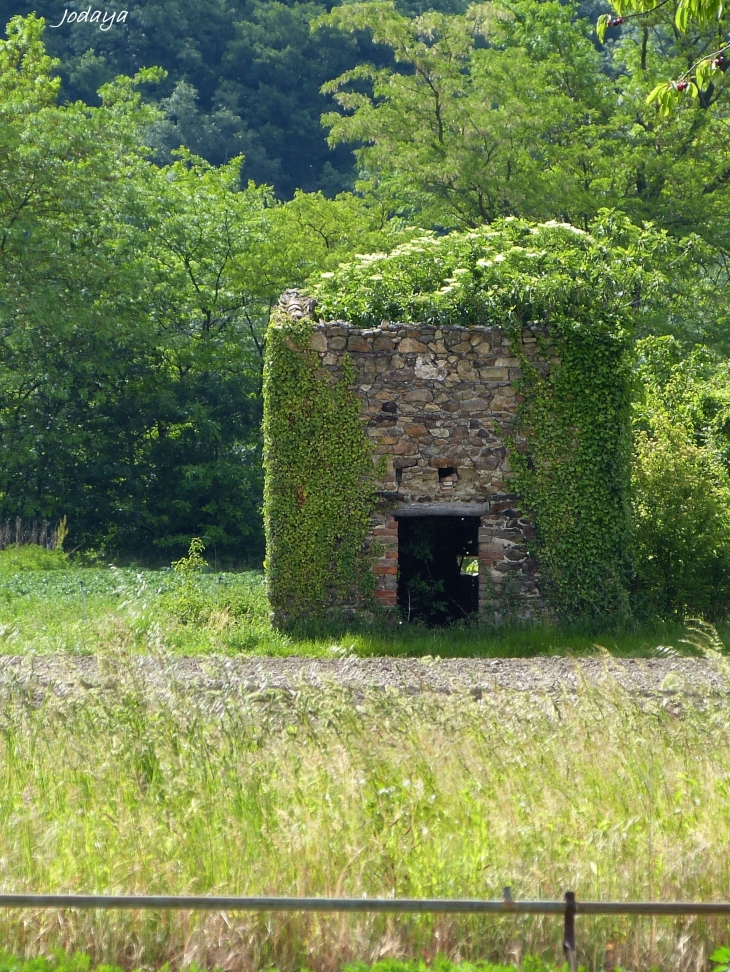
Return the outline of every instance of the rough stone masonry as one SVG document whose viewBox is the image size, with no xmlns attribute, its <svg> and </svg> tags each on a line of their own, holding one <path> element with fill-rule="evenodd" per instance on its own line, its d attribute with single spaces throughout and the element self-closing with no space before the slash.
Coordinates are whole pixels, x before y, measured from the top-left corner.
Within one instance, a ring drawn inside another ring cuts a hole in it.
<svg viewBox="0 0 730 972">
<path fill-rule="evenodd" d="M 314 324 L 310 347 L 320 356 L 320 377 L 333 381 L 343 380 L 342 366 L 346 354 L 357 371 L 353 388 L 362 402 L 362 417 L 372 443 L 378 478 L 379 501 L 372 517 L 368 544 L 378 540 L 375 596 L 381 608 L 394 608 L 397 603 L 398 542 L 399 519 L 415 516 L 478 516 L 479 610 L 493 611 L 499 620 L 507 594 L 516 616 L 533 619 L 544 612 L 535 562 L 528 554 L 527 543 L 532 538 L 532 526 L 520 513 L 517 497 L 511 492 L 506 440 L 513 431 L 520 397 L 515 384 L 521 371 L 510 340 L 500 327 L 442 327 L 384 323 L 377 329 L 362 329 L 340 321 Z M 525 329 L 521 337 L 522 353 L 544 374 L 550 366 L 545 360 L 546 329 Z M 282 300 L 280 307 L 294 318 L 311 311 L 290 291 Z"/>
</svg>

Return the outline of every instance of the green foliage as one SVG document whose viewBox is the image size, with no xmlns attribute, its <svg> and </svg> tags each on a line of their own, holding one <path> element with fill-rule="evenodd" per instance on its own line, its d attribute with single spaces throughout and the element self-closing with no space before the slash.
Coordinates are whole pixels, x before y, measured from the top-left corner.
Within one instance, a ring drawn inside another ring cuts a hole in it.
<svg viewBox="0 0 730 972">
<path fill-rule="evenodd" d="M 140 101 L 138 86 L 160 81 L 160 71 L 140 71 L 134 79 L 121 77 L 101 87 L 102 105 L 54 104 L 59 81 L 50 76 L 56 65 L 43 51 L 40 20 L 17 18 L 0 50 L 1 131 L 0 268 L 0 515 L 48 519 L 67 512 L 73 525 L 72 546 L 98 549 L 104 557 L 134 554 L 156 564 L 183 553 L 191 535 L 203 537 L 219 563 L 260 563 L 263 555 L 261 440 L 261 380 L 264 334 L 271 306 L 285 287 L 359 248 L 389 248 L 402 234 L 378 203 L 343 194 L 331 201 L 320 194 L 299 194 L 288 206 L 279 205 L 267 187 L 241 186 L 241 158 L 215 168 L 183 149 L 171 164 L 159 169 L 147 159 L 146 134 L 159 115 Z"/>
<path fill-rule="evenodd" d="M 669 425 L 681 430 L 688 442 L 706 449 L 730 472 L 730 363 L 706 347 L 699 345 L 689 352 L 676 338 L 664 336 L 643 339 L 637 342 L 635 367 L 637 380 L 633 400 L 634 428 L 653 436 Z"/>
<path fill-rule="evenodd" d="M 202 553 L 205 549 L 205 545 L 201 539 L 195 537 L 191 539 L 188 555 L 172 563 L 172 569 L 185 577 L 191 577 L 202 572 L 208 565 Z"/>
<path fill-rule="evenodd" d="M 726 947 L 717 948 L 709 957 L 709 961 L 717 964 L 713 966 L 713 972 L 730 972 L 730 948 Z"/>
<path fill-rule="evenodd" d="M 164 608 L 184 624 L 204 621 L 210 613 L 211 605 L 205 594 L 196 583 L 196 578 L 208 566 L 203 554 L 205 546 L 202 540 L 195 537 L 191 539 L 188 555 L 172 563 L 172 569 L 182 582 L 168 592 L 164 600 Z"/>
<path fill-rule="evenodd" d="M 520 966 L 488 963 L 451 962 L 444 956 L 436 956 L 431 964 L 421 960 L 403 960 L 385 959 L 370 965 L 361 962 L 343 965 L 342 972 L 495 972 L 557 972 L 556 967 L 545 964 L 542 960 L 528 956 Z M 29 960 L 6 954 L 0 956 L 0 972 L 122 972 L 122 967 L 114 965 L 93 963 L 88 955 L 77 953 L 72 954 L 59 950 L 51 957 L 40 956 Z M 196 964 L 186 966 L 187 972 L 202 972 Z M 274 967 L 269 972 L 278 972 Z M 216 968 L 211 972 L 221 972 Z M 725 972 L 721 969 L 714 972 Z"/>
<path fill-rule="evenodd" d="M 678 0 L 673 11 L 675 25 L 681 31 L 686 31 L 691 21 L 701 24 L 716 21 L 723 15 L 723 4 L 718 0 Z M 657 0 L 629 0 L 629 2 L 623 2 L 615 9 L 625 12 L 633 11 L 651 14 L 658 5 Z"/>
<path fill-rule="evenodd" d="M 651 438 L 644 432 L 637 435 L 633 481 L 634 523 L 634 559 L 635 591 L 640 609 L 653 611 L 663 617 L 697 615 L 713 619 L 725 618 L 730 601 L 730 477 L 711 454 L 689 442 L 679 429 L 669 426 Z"/>
<path fill-rule="evenodd" d="M 696 99 L 673 91 L 681 106 L 667 117 L 646 97 L 673 72 L 680 74 L 707 54 L 728 26 L 678 33 L 670 24 L 675 5 L 660 4 L 644 27 L 611 28 L 603 51 L 597 51 L 591 25 L 577 18 L 571 4 L 521 1 L 474 6 L 460 17 L 431 13 L 414 20 L 405 18 L 389 3 L 356 3 L 335 7 L 324 20 L 348 33 L 368 29 L 376 42 L 392 52 L 395 65 L 362 64 L 327 84 L 342 110 L 324 115 L 332 144 L 353 146 L 361 167 L 361 190 L 389 199 L 394 210 L 401 206 L 418 225 L 438 229 L 479 225 L 502 216 L 565 220 L 588 231 L 601 208 L 619 209 L 638 224 L 651 220 L 676 237 L 700 235 L 708 250 L 694 269 L 674 259 L 666 265 L 674 288 L 684 291 L 683 305 L 661 323 L 662 333 L 707 329 L 725 341 L 724 314 L 727 274 L 730 143 L 726 137 L 726 104 L 730 81 L 726 68 L 710 70 Z"/>
<path fill-rule="evenodd" d="M 656 102 L 663 116 L 667 116 L 678 107 L 683 97 L 696 98 L 705 109 L 726 86 L 723 82 L 723 74 L 727 66 L 726 54 L 729 48 L 727 41 L 728 17 L 722 0 L 680 0 L 668 6 L 658 0 L 612 0 L 612 5 L 622 23 L 626 20 L 636 20 L 647 35 L 650 28 L 657 38 L 673 34 L 676 41 L 687 50 L 695 49 L 696 56 L 689 56 L 674 80 L 661 82 L 652 89 L 647 99 L 648 103 Z M 604 14 L 597 19 L 597 37 L 603 43 L 607 29 L 617 21 L 610 15 Z"/>
<path fill-rule="evenodd" d="M 397 248 L 389 255 L 374 254 L 325 273 L 311 286 L 321 316 L 372 328 L 383 318 L 398 321 L 432 321 L 442 325 L 495 324 L 512 337 L 514 351 L 523 358 L 522 404 L 518 430 L 527 435 L 527 451 L 512 450 L 515 485 L 538 529 L 534 548 L 548 596 L 560 616 L 620 616 L 626 612 L 626 556 L 629 502 L 629 385 L 628 334 L 632 313 L 631 302 L 656 285 L 655 276 L 640 265 L 652 241 L 618 221 L 611 229 L 609 219 L 596 238 L 567 225 L 506 220 L 469 233 L 422 237 Z M 553 345 L 543 349 L 543 360 L 559 359 L 547 379 L 522 356 L 520 340 L 524 327 L 548 325 Z M 622 245 L 609 238 L 624 233 Z"/>
<path fill-rule="evenodd" d="M 566 224 L 551 222 L 536 224 L 509 218 L 469 232 L 422 236 L 397 247 L 389 254 L 379 253 L 361 256 L 311 280 L 309 290 L 316 299 L 319 317 L 346 320 L 360 327 L 377 327 L 382 320 L 432 322 L 442 325 L 496 324 L 508 330 L 545 323 L 584 335 L 619 334 L 634 303 L 649 296 L 663 280 L 652 271 L 645 272 L 642 263 L 654 244 L 654 236 L 631 227 L 626 221 L 607 214 L 593 236 Z"/>
<path fill-rule="evenodd" d="M 515 214 L 535 218 L 566 217 L 582 227 L 604 202 L 585 189 L 602 163 L 604 128 L 612 113 L 612 92 L 584 23 L 573 23 L 573 7 L 556 3 L 473 4 L 464 15 L 451 16 L 430 11 L 413 20 L 400 14 L 392 1 L 338 5 L 317 23 L 335 25 L 346 32 L 370 31 L 375 42 L 390 49 L 397 64 L 382 67 L 362 64 L 324 86 L 345 111 L 324 114 L 331 145 L 352 144 L 365 175 L 393 198 L 407 204 L 426 225 L 468 226 Z"/>
<path fill-rule="evenodd" d="M 170 164 L 173 151 L 182 145 L 218 166 L 243 153 L 246 157 L 244 184 L 250 179 L 275 186 L 280 197 L 291 197 L 297 188 L 321 189 L 331 195 L 348 188 L 353 179 L 351 153 L 344 148 L 334 154 L 328 150 L 318 117 L 332 102 L 318 91 L 323 82 L 353 66 L 370 46 L 365 38 L 344 40 L 337 31 L 310 32 L 309 23 L 326 5 L 312 2 L 272 2 L 268 0 L 234 0 L 224 5 L 213 0 L 140 0 L 131 7 L 126 23 L 103 32 L 96 25 L 74 24 L 46 30 L 46 43 L 59 62 L 60 99 L 98 105 L 97 89 L 118 75 L 133 75 L 141 64 L 162 66 L 168 77 L 145 85 L 145 97 L 159 106 L 161 115 L 149 126 L 146 138 L 154 146 L 159 164 Z M 55 0 L 35 0 L 32 8 L 51 25 L 60 22 L 64 8 Z M 29 6 L 21 0 L 4 0 L 0 5 L 3 26 L 12 14 L 27 14 Z"/>
<path fill-rule="evenodd" d="M 158 602 L 159 609 L 174 624 L 196 628 L 200 632 L 224 637 L 218 647 L 237 652 L 250 650 L 268 641 L 268 604 L 259 589 L 237 582 L 236 575 L 228 576 L 218 575 L 216 582 L 202 585 L 196 577 L 188 575 L 179 584 L 170 578 Z"/>
<path fill-rule="evenodd" d="M 141 0 L 123 28 L 106 33 L 81 25 L 46 31 L 47 53 L 39 18 L 15 18 L 0 50 L 0 515 L 46 518 L 69 512 L 74 532 L 70 543 L 164 562 L 184 552 L 190 535 L 203 536 L 222 562 L 258 562 L 263 552 L 260 418 L 263 336 L 270 308 L 281 290 L 323 270 L 345 280 L 336 265 L 358 252 L 388 252 L 419 226 L 481 225 L 505 214 L 572 221 L 598 238 L 589 260 L 552 258 L 553 239 L 545 228 L 543 270 L 532 275 L 520 250 L 500 252 L 508 266 L 471 268 L 490 255 L 479 240 L 447 254 L 435 238 L 420 239 L 424 272 L 399 262 L 359 261 L 359 276 L 338 316 L 378 323 L 382 317 L 450 321 L 539 319 L 539 313 L 572 316 L 571 300 L 604 308 L 595 333 L 630 303 L 642 334 L 674 334 L 688 347 L 700 340 L 726 353 L 730 230 L 730 148 L 725 107 L 730 73 L 707 57 L 726 33 L 727 13 L 707 21 L 703 0 L 664 5 L 632 0 L 616 8 L 629 22 L 607 28 L 602 52 L 572 6 L 523 0 L 472 7 L 444 0 L 437 13 L 421 4 L 351 3 L 325 11 L 321 4 L 237 0 L 227 6 Z M 727 384 L 698 372 L 693 382 L 691 442 L 728 468 Z M 625 243 L 599 214 L 606 204 L 628 214 L 638 225 L 652 219 L 682 243 L 638 230 Z M 241 173 L 273 181 L 284 196 L 301 190 L 282 207 L 264 187 L 241 187 Z M 332 95 L 343 111 L 326 116 L 335 152 L 328 158 L 317 119 Z M 357 146 L 362 194 L 339 192 L 350 184 L 350 145 Z M 662 84 L 677 107 L 668 115 L 646 100 Z M 694 82 L 682 93 L 665 81 L 689 69 Z M 36 11 L 57 22 L 56 0 L 40 0 Z M 214 169 L 189 151 L 174 155 L 180 142 L 222 167 Z M 152 143 L 164 169 L 154 167 L 145 146 Z M 137 63 L 160 64 L 171 72 L 138 69 Z M 642 279 L 629 268 L 636 259 L 646 267 Z M 21 9 L 11 0 L 2 6 L 6 17 Z M 531 305 L 511 300 L 529 288 Z"/>
<path fill-rule="evenodd" d="M 92 965 L 90 956 L 76 952 L 70 954 L 58 949 L 53 956 L 40 956 L 33 958 L 22 958 L 6 953 L 0 955 L 0 972 L 90 972 Z M 105 965 L 93 965 L 94 972 L 121 972 L 116 967 Z"/>
<path fill-rule="evenodd" d="M 321 619 L 333 603 L 367 604 L 373 588 L 373 574 L 362 547 L 375 501 L 373 466 L 370 448 L 360 418 L 360 401 L 348 385 L 354 376 L 346 366 L 341 380 L 330 385 L 327 374 L 318 374 L 319 356 L 309 348 L 312 321 L 294 322 L 284 315 L 274 318 L 268 330 L 264 382 L 264 462 L 266 473 L 264 512 L 267 543 L 267 585 L 276 624 L 285 625 L 304 619 Z"/>
<path fill-rule="evenodd" d="M 0 574 L 13 574 L 19 571 L 44 571 L 71 568 L 72 564 L 66 554 L 59 548 L 51 550 L 36 544 L 27 544 L 19 546 L 15 545 L 7 547 L 0 551 Z"/>
<path fill-rule="evenodd" d="M 634 403 L 635 455 L 633 475 L 634 537 L 633 587 L 637 610 L 665 617 L 695 615 L 716 619 L 726 617 L 730 600 L 730 426 L 728 422 L 730 391 L 727 363 L 720 361 L 705 348 L 697 348 L 688 356 L 674 338 L 651 338 L 637 343 L 637 390 Z"/>
<path fill-rule="evenodd" d="M 66 563 L 57 561 L 58 570 L 0 569 L 0 650 L 5 654 L 100 654 L 123 651 L 128 654 L 158 655 L 161 650 L 177 655 L 232 655 L 334 657 L 350 654 L 360 657 L 524 657 L 594 654 L 597 641 L 617 656 L 656 657 L 655 646 L 671 644 L 681 653 L 686 633 L 677 621 L 599 629 L 576 626 L 502 626 L 498 629 L 474 625 L 434 628 L 396 623 L 392 620 L 333 622 L 287 634 L 272 628 L 263 572 L 221 573 L 196 573 L 193 583 L 194 594 L 181 604 L 177 596 L 186 580 L 172 570 L 84 567 L 69 571 Z M 720 634 L 728 643 L 728 628 L 724 625 Z M 77 555 L 71 563 L 78 568 Z"/>
<path fill-rule="evenodd" d="M 271 192 L 251 186 L 239 191 L 240 159 L 216 170 L 187 153 L 163 171 L 147 161 L 143 135 L 156 113 L 141 104 L 137 87 L 156 75 L 148 70 L 103 86 L 101 107 L 53 104 L 58 81 L 49 76 L 55 65 L 44 53 L 39 20 L 16 18 L 0 48 L 0 175 L 4 187 L 0 206 L 0 358 L 0 509 L 4 515 L 48 519 L 67 511 L 73 524 L 72 545 L 95 546 L 108 555 L 122 551 L 157 559 L 184 550 L 191 534 L 205 536 L 222 560 L 256 562 L 262 555 L 260 436 L 260 382 L 263 333 L 270 305 L 293 274 L 285 249 L 268 224 Z"/>
<path fill-rule="evenodd" d="M 365 197 L 343 192 L 333 199 L 327 199 L 320 193 L 306 193 L 298 190 L 293 199 L 273 212 L 273 224 L 279 237 L 285 240 L 293 264 L 296 268 L 296 280 L 301 281 L 316 271 L 329 269 L 357 253 L 388 251 L 419 232 L 400 219 L 391 218 L 386 203 L 374 193 Z"/>
<path fill-rule="evenodd" d="M 0 649 L 9 654 L 32 652 L 39 654 L 66 652 L 84 654 L 120 651 L 150 655 L 165 650 L 184 655 L 227 653 L 288 654 L 295 653 L 287 638 L 272 631 L 269 619 L 269 608 L 261 572 L 182 575 L 169 569 L 160 571 L 107 568 L 66 569 L 69 563 L 48 564 L 51 569 L 33 570 L 9 563 L 6 570 L 0 558 Z M 298 651 L 327 652 L 325 643 L 314 647 L 301 646 Z"/>
<path fill-rule="evenodd" d="M 527 449 L 512 455 L 516 487 L 526 509 L 534 515 L 537 534 L 534 548 L 543 580 L 542 589 L 561 618 L 581 617 L 592 621 L 625 618 L 629 609 L 626 590 L 628 571 L 630 433 L 629 410 L 630 368 L 629 343 L 625 336 L 570 333 L 554 347 L 560 362 L 547 380 L 523 359 L 523 395 L 521 430 L 527 437 Z"/>
<path fill-rule="evenodd" d="M 138 464 L 121 505 L 125 522 L 117 522 L 114 544 L 125 549 L 143 550 L 151 537 L 156 548 L 179 550 L 194 530 L 224 556 L 256 561 L 262 556 L 260 437 L 260 390 L 263 335 L 269 308 L 291 273 L 284 244 L 270 226 L 271 193 L 251 185 L 239 192 L 240 159 L 216 170 L 201 160 L 181 152 L 182 159 L 161 171 L 149 165 L 121 202 L 129 230 L 119 242 L 121 252 L 133 262 L 148 345 L 144 360 L 146 381 L 137 400 L 138 420 L 130 438 Z M 148 470 L 143 481 L 139 468 Z"/>
<path fill-rule="evenodd" d="M 46 42 L 59 63 L 61 100 L 98 104 L 97 88 L 118 75 L 133 75 L 141 64 L 163 66 L 168 77 L 145 87 L 145 97 L 159 106 L 164 116 L 153 124 L 148 134 L 161 164 L 171 163 L 171 152 L 182 145 L 218 166 L 243 153 L 246 158 L 243 179 L 273 185 L 281 198 L 291 198 L 297 189 L 320 190 L 330 197 L 350 186 L 354 178 L 352 153 L 346 148 L 329 151 L 319 118 L 333 103 L 318 90 L 323 83 L 365 59 L 384 60 L 384 53 L 372 47 L 365 35 L 345 39 L 337 30 L 310 31 L 310 22 L 330 7 L 332 3 L 307 0 L 231 0 L 224 4 L 214 0 L 136 0 L 125 23 L 101 32 L 96 24 L 67 24 L 46 31 Z M 418 12 L 433 6 L 455 12 L 465 9 L 468 0 L 402 0 L 402 12 Z M 64 6 L 57 0 L 35 0 L 31 7 L 51 25 L 60 23 Z M 22 0 L 0 0 L 0 26 L 14 14 L 26 15 L 30 6 Z"/>
</svg>

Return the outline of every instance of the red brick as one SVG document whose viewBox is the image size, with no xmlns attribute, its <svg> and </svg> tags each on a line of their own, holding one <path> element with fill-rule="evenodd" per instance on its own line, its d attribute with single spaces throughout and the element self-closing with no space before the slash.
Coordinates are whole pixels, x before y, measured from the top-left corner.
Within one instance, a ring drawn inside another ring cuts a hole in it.
<svg viewBox="0 0 730 972">
<path fill-rule="evenodd" d="M 388 606 L 397 607 L 397 595 L 394 591 L 375 590 L 374 595 L 375 599 L 384 607 Z"/>
</svg>

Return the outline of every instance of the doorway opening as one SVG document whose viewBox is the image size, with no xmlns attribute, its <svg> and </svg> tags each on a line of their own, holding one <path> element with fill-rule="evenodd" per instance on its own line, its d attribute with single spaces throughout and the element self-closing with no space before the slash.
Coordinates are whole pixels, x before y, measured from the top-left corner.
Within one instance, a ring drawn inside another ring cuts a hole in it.
<svg viewBox="0 0 730 972">
<path fill-rule="evenodd" d="M 420 621 L 430 626 L 447 625 L 459 620 L 466 620 L 478 612 L 479 585 L 478 578 L 478 533 L 480 517 L 428 516 L 398 517 L 398 605 L 404 617 L 410 621 Z"/>
</svg>

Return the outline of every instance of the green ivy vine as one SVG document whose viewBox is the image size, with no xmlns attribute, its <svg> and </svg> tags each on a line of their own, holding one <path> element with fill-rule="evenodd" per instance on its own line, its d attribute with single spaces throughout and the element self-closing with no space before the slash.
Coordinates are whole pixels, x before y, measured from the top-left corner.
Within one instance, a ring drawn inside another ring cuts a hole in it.
<svg viewBox="0 0 730 972">
<path fill-rule="evenodd" d="M 267 544 L 267 587 L 275 625 L 285 626 L 326 617 L 328 610 L 346 604 L 361 605 L 370 603 L 374 586 L 371 557 L 363 547 L 376 497 L 372 451 L 360 417 L 361 403 L 350 387 L 356 370 L 346 355 L 341 380 L 331 383 L 329 374 L 319 370 L 319 355 L 309 346 L 313 328 L 311 320 L 294 321 L 276 312 L 268 329 L 264 373 L 264 458 L 265 472 L 264 513 Z"/>
<path fill-rule="evenodd" d="M 513 484 L 523 507 L 534 522 L 536 531 L 531 551 L 538 561 L 543 595 L 561 619 L 624 618 L 629 612 L 627 587 L 630 519 L 630 344 L 626 335 L 588 335 L 567 327 L 556 328 L 553 364 L 547 376 L 522 353 L 519 335 L 513 335 L 513 347 L 522 363 L 520 390 L 525 397 L 518 414 L 517 430 L 524 436 L 525 444 L 518 449 L 513 438 L 508 444 L 514 475 Z"/>
</svg>

